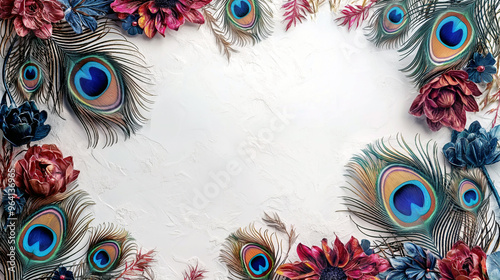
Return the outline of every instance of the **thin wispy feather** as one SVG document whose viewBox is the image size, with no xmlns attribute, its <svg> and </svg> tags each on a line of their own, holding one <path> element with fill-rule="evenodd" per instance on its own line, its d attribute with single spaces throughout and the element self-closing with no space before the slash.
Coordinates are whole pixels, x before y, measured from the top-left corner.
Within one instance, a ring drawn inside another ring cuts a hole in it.
<svg viewBox="0 0 500 280">
<path fill-rule="evenodd" d="M 190 265 L 188 266 L 187 270 L 183 272 L 183 276 L 184 280 L 199 280 L 206 279 L 205 273 L 207 273 L 207 270 L 200 268 L 198 264 L 194 265 L 196 266 Z"/>
<path fill-rule="evenodd" d="M 313 13 L 313 10 L 308 0 L 288 0 L 282 7 L 285 11 L 283 15 L 285 17 L 284 21 L 286 22 L 286 31 L 292 26 L 296 26 L 297 22 L 302 22 L 302 20 L 306 20 L 306 16 Z"/>
<path fill-rule="evenodd" d="M 344 15 L 335 20 L 340 21 L 339 25 L 347 25 L 349 31 L 354 25 L 356 29 L 361 25 L 363 21 L 367 19 L 369 15 L 369 11 L 373 4 L 375 4 L 377 0 L 364 0 L 362 5 L 348 5 L 340 12 Z"/>
<path fill-rule="evenodd" d="M 154 273 L 151 266 L 155 261 L 154 257 L 156 253 L 155 250 L 151 250 L 144 253 L 140 250 L 139 250 L 134 259 L 126 263 L 124 271 L 115 279 L 120 280 L 151 280 L 155 278 Z"/>
</svg>

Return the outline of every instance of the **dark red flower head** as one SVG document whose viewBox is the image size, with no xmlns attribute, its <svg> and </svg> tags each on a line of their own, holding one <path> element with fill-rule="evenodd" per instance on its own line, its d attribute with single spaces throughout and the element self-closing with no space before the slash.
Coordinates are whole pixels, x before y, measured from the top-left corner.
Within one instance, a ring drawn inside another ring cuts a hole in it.
<svg viewBox="0 0 500 280">
<path fill-rule="evenodd" d="M 468 246 L 461 241 L 458 241 L 447 254 L 445 259 L 438 260 L 438 264 L 441 276 L 440 280 L 488 280 L 488 277 L 486 273 L 486 261 L 487 257 L 485 253 L 481 248 L 477 246 L 470 250 Z"/>
<path fill-rule="evenodd" d="M 477 112 L 479 109 L 474 96 L 479 96 L 481 93 L 476 84 L 468 80 L 468 74 L 464 71 L 453 70 L 445 73 L 440 76 L 435 78 L 420 89 L 420 93 L 414 101 L 410 109 L 410 113 L 416 116 L 421 116 L 423 113 L 427 118 L 427 122 L 431 130 L 436 131 L 443 126 L 451 127 L 455 130 L 460 131 L 464 129 L 466 122 L 466 111 L 473 112 Z"/>
<path fill-rule="evenodd" d="M 13 19 L 14 27 L 16 32 L 19 36 L 23 37 L 32 32 L 38 37 L 42 39 L 48 39 L 52 34 L 52 24 L 61 20 L 64 19 L 64 13 L 60 3 L 56 0 L 0 0 L 0 19 Z"/>
<path fill-rule="evenodd" d="M 30 195 L 46 197 L 65 191 L 68 184 L 76 180 L 79 174 L 79 170 L 74 170 L 73 165 L 73 160 L 71 156 L 64 158 L 62 152 L 54 145 L 46 145 L 30 147 L 23 158 L 15 163 L 15 180 L 16 186 Z"/>
<path fill-rule="evenodd" d="M 377 280 L 377 275 L 382 272 L 386 271 L 389 267 L 389 262 L 376 254 L 366 255 L 356 238 L 352 237 L 345 246 L 337 237 L 332 247 L 329 247 L 327 239 L 322 239 L 322 248 L 315 246 L 310 248 L 300 243 L 297 248 L 297 253 L 301 261 L 293 263 L 283 264 L 277 269 L 277 273 L 293 280 L 297 280 L 306 279 L 315 280 L 319 279 L 324 280 L 353 280 L 357 279 L 364 280 Z"/>
</svg>

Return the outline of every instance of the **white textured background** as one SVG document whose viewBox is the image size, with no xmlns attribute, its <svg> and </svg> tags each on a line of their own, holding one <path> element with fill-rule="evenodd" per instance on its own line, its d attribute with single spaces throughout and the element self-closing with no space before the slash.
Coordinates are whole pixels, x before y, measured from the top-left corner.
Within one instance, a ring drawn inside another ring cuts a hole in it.
<svg viewBox="0 0 500 280">
<path fill-rule="evenodd" d="M 158 36 L 152 40 L 138 37 L 129 38 L 140 48 L 150 66 L 156 84 L 150 90 L 156 95 L 149 122 L 132 138 L 105 149 L 88 149 L 85 133 L 68 109 L 63 114 L 65 121 L 52 114 L 48 121 L 53 127 L 52 134 L 43 142 L 59 144 L 65 155 L 74 155 L 76 168 L 80 170 L 79 187 L 88 191 L 97 204 L 94 208 L 96 222 L 112 222 L 128 229 L 140 245 L 148 249 L 156 248 L 158 252 L 157 279 L 182 279 L 181 273 L 188 263 L 197 263 L 209 270 L 209 279 L 224 279 L 228 272 L 217 260 L 220 246 L 229 233 L 261 218 L 264 211 L 276 211 L 287 224 L 296 226 L 300 242 L 316 246 L 324 236 L 333 239 L 335 233 L 346 242 L 351 234 L 361 238 L 346 214 L 338 211 L 343 209 L 339 195 L 344 194 L 339 186 L 345 186 L 344 165 L 367 144 L 381 138 L 402 133 L 410 142 L 418 132 L 424 141 L 435 139 L 441 148 L 450 138 L 450 130 L 444 128 L 438 133 L 431 133 L 423 121 L 408 114 L 408 109 L 417 92 L 407 78 L 397 70 L 404 66 L 395 50 L 377 49 L 366 40 L 362 30 L 349 32 L 343 27 L 338 27 L 327 7 L 323 6 L 315 21 L 310 20 L 285 33 L 279 6 L 276 2 L 274 35 L 255 46 L 248 46 L 232 56 L 230 63 L 219 53 L 213 37 L 206 26 L 185 25 L 177 32 L 168 32 L 165 39 Z M 489 125 L 491 116 L 469 114 L 469 120 L 482 119 L 483 125 Z M 225 180 L 227 184 L 216 187 L 216 176 Z M 493 178 L 498 181 L 498 172 L 490 168 Z M 224 175 L 228 168 L 233 171 L 232 175 Z"/>
</svg>

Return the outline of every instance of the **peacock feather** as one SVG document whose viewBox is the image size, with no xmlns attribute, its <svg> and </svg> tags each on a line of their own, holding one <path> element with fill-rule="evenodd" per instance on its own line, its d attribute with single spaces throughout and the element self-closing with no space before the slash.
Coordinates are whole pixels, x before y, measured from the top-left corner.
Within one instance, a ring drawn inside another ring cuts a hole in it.
<svg viewBox="0 0 500 280">
<path fill-rule="evenodd" d="M 438 255 L 443 256 L 457 240 L 464 240 L 473 245 L 481 245 L 485 248 L 498 248 L 498 224 L 493 220 L 487 218 L 488 206 L 484 179 L 473 171 L 465 175 L 457 171 L 451 176 L 441 167 L 437 155 L 436 144 L 431 150 L 430 143 L 422 146 L 417 137 L 415 141 L 416 152 L 402 138 L 397 137 L 398 148 L 393 148 L 389 141 L 381 140 L 366 148 L 361 155 L 353 157 L 347 166 L 347 177 L 351 180 L 349 189 L 353 195 L 345 197 L 345 203 L 350 213 L 361 220 L 357 225 L 362 232 L 375 239 L 383 239 L 381 249 L 400 250 L 402 242 L 409 241 L 428 249 Z"/>
<path fill-rule="evenodd" d="M 413 78 L 416 84 L 422 86 L 430 80 L 443 72 L 453 69 L 460 69 L 468 63 L 474 52 L 480 52 L 484 53 L 493 52 L 496 56 L 498 52 L 499 27 L 495 11 L 500 7 L 498 1 L 484 0 L 470 0 L 461 2 L 455 1 L 435 2 L 419 7 L 419 9 L 425 9 L 429 7 L 428 13 L 415 19 L 411 24 L 417 26 L 422 25 L 409 38 L 401 49 L 405 57 L 411 54 L 415 55 L 411 63 L 402 70 L 410 73 L 409 77 Z"/>
<path fill-rule="evenodd" d="M 59 113 L 66 101 L 76 116 L 81 122 L 89 138 L 89 145 L 95 147 L 98 143 L 100 133 L 105 139 L 105 146 L 116 142 L 118 138 L 117 130 L 121 130 L 126 137 L 135 132 L 145 120 L 142 112 L 148 108 L 150 94 L 144 91 L 141 86 L 149 81 L 137 48 L 127 41 L 112 28 L 106 25 L 106 21 L 101 21 L 94 32 L 89 29 L 84 30 L 81 34 L 76 34 L 68 23 L 61 23 L 54 26 L 52 37 L 45 41 L 32 35 L 16 38 L 11 45 L 5 61 L 4 78 L 6 88 L 18 101 L 33 99 L 46 103 Z"/>
<path fill-rule="evenodd" d="M 383 1 L 378 1 L 374 6 L 375 11 L 372 17 L 371 17 L 368 29 L 370 30 L 368 34 L 369 40 L 373 42 L 376 46 L 387 47 L 394 47 L 403 43 L 407 36 L 411 26 L 414 15 L 410 13 L 412 5 L 413 7 L 417 1 L 409 0 L 398 1 L 392 0 L 385 0 Z"/>
<path fill-rule="evenodd" d="M 92 203 L 84 191 L 69 191 L 64 194 L 60 194 L 45 198 L 29 198 L 23 212 L 17 217 L 11 217 L 7 226 L 0 235 L 0 265 L 6 280 L 33 279 L 46 279 L 51 278 L 53 272 L 60 266 L 71 266 L 82 257 L 85 250 L 85 237 L 90 221 L 90 216 L 82 214 Z M 15 234 L 15 239 L 9 237 Z"/>
<path fill-rule="evenodd" d="M 204 10 L 207 23 L 216 37 L 216 40 L 219 46 L 223 51 L 225 55 L 229 58 L 230 52 L 235 50 L 231 47 L 234 45 L 242 46 L 250 44 L 254 44 L 270 36 L 272 32 L 272 12 L 266 0 L 215 0 L 210 7 Z"/>
<path fill-rule="evenodd" d="M 277 214 L 270 215 L 266 214 L 263 220 L 267 225 L 276 231 L 271 233 L 269 230 L 256 229 L 254 225 L 252 224 L 246 228 L 240 228 L 226 239 L 220 254 L 220 260 L 225 263 L 233 279 L 263 279 L 276 280 L 284 278 L 276 273 L 276 269 L 288 258 L 288 254 L 297 237 L 293 226 L 289 231 Z M 282 242 L 278 240 L 278 233 L 285 234 L 288 238 L 288 248 L 283 258 Z"/>
<path fill-rule="evenodd" d="M 87 253 L 84 260 L 80 265 L 77 273 L 84 279 L 116 279 L 125 269 L 127 260 L 136 250 L 136 246 L 133 242 L 128 232 L 111 224 L 106 225 L 101 225 L 95 228 L 92 228 Z"/>
</svg>

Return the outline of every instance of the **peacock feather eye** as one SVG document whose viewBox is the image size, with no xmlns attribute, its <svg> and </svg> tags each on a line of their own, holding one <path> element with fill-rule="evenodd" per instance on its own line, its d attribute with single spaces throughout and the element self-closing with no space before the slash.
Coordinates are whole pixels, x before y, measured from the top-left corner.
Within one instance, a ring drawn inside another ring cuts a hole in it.
<svg viewBox="0 0 500 280">
<path fill-rule="evenodd" d="M 388 6 L 385 10 L 382 21 L 382 26 L 385 33 L 389 34 L 393 34 L 397 33 L 404 27 L 407 22 L 407 15 L 406 8 L 399 4 L 393 4 Z"/>
<path fill-rule="evenodd" d="M 246 271 L 249 276 L 253 279 L 261 279 L 265 278 L 272 272 L 274 265 L 274 260 L 270 253 L 263 248 L 257 244 L 253 244 L 249 243 L 251 244 L 247 244 L 241 248 L 240 257 L 242 264 Z"/>
<path fill-rule="evenodd" d="M 445 64 L 453 60 L 462 53 L 466 52 L 474 40 L 475 35 L 475 31 L 465 14 L 451 11 L 448 11 L 441 15 L 434 24 L 430 39 L 429 51 L 432 62 L 437 65 Z"/>
<path fill-rule="evenodd" d="M 90 249 L 87 258 L 87 262 L 92 271 L 99 273 L 104 273 L 114 269 L 118 263 L 121 253 L 121 248 L 119 244 L 115 241 L 109 240 L 111 241 L 105 241 L 100 243 L 93 248 Z"/>
<path fill-rule="evenodd" d="M 483 201 L 483 196 L 482 192 L 475 182 L 469 179 L 464 179 L 459 183 L 458 190 L 458 195 L 459 201 L 462 207 L 467 210 L 470 211 L 476 210 L 478 206 L 480 206 Z"/>
<path fill-rule="evenodd" d="M 123 94 L 120 82 L 112 65 L 106 60 L 97 56 L 89 56 L 81 59 L 75 63 L 71 69 L 68 79 L 69 89 L 70 93 L 77 102 L 91 110 L 103 113 L 113 113 L 120 109 L 123 103 Z"/>
<path fill-rule="evenodd" d="M 22 87 L 27 93 L 32 93 L 39 89 L 42 83 L 42 73 L 41 69 L 37 63 L 31 62 L 26 62 L 21 68 L 19 74 L 19 80 Z"/>
<path fill-rule="evenodd" d="M 19 252 L 21 255 L 29 260 L 43 262 L 52 259 L 58 251 L 63 241 L 66 228 L 66 218 L 64 213 L 58 208 L 54 206 L 50 206 L 41 210 L 36 213 L 24 224 L 17 237 L 17 244 Z"/>
<path fill-rule="evenodd" d="M 425 223 L 432 218 L 437 208 L 437 197 L 434 189 L 428 181 L 420 174 L 409 167 L 396 165 L 390 165 L 381 172 L 378 180 L 377 187 L 379 196 L 386 211 L 393 221 L 402 227 L 406 228 L 420 225 Z"/>
<path fill-rule="evenodd" d="M 257 18 L 256 8 L 254 0 L 228 0 L 226 7 L 226 12 L 229 19 L 234 25 L 240 29 L 244 30 L 248 30 L 253 28 L 256 22 Z"/>
</svg>

